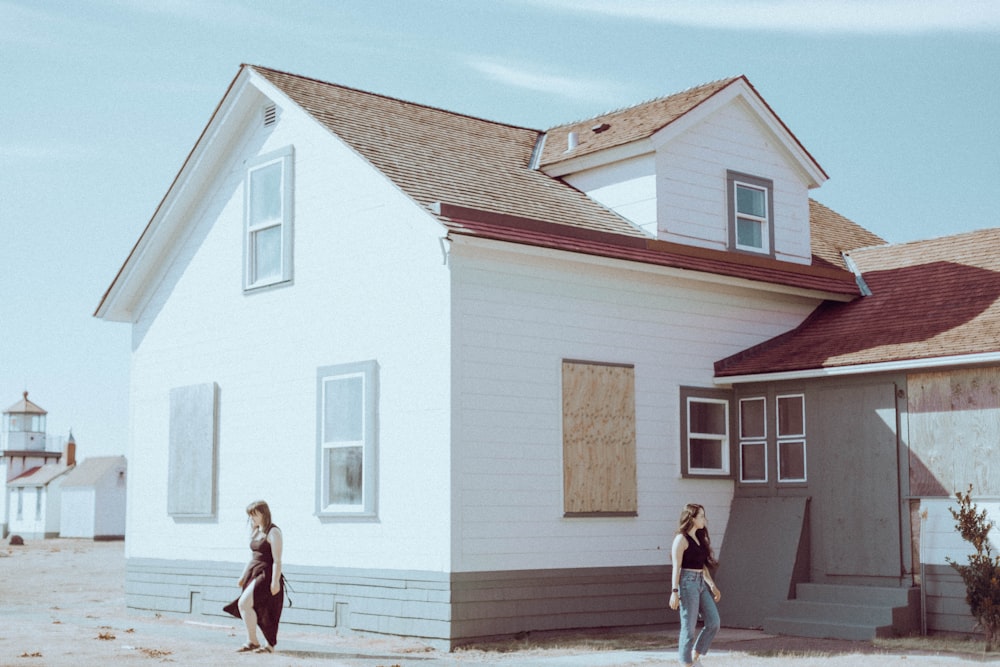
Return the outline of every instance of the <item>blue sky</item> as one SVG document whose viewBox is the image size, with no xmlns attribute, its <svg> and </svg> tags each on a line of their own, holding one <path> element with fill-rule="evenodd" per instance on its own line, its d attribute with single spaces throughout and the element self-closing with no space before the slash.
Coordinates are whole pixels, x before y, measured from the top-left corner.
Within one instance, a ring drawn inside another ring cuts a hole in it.
<svg viewBox="0 0 1000 667">
<path fill-rule="evenodd" d="M 48 433 L 65 436 L 72 428 L 81 457 L 127 452 L 129 326 L 96 320 L 92 314 L 241 64 L 257 64 L 460 112 L 538 129 L 596 115 L 728 76 L 744 74 L 831 177 L 813 197 L 894 243 L 1000 226 L 1000 3 L 989 0 L 762 0 L 758 1 L 554 0 L 265 1 L 159 0 L 0 1 L 0 410 L 18 401 L 23 391 L 49 412 Z"/>
</svg>

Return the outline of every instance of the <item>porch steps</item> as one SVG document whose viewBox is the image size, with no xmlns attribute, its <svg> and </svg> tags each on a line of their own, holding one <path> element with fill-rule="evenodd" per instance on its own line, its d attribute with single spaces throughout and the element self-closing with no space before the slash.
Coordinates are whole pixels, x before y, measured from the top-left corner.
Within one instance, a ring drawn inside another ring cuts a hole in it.
<svg viewBox="0 0 1000 667">
<path fill-rule="evenodd" d="M 877 637 L 903 636 L 919 631 L 919 588 L 907 588 L 835 585 L 803 583 L 796 586 L 796 598 L 784 601 L 763 623 L 764 631 L 773 634 L 809 637 L 858 640 L 871 640 Z"/>
</svg>

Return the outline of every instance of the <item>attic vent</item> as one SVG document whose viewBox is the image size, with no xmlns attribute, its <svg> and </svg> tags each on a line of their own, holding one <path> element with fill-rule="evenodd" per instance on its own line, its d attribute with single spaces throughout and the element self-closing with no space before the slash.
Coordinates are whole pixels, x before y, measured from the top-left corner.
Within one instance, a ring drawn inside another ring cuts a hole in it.
<svg viewBox="0 0 1000 667">
<path fill-rule="evenodd" d="M 596 125 L 591 128 L 593 132 L 599 134 L 609 129 L 610 129 L 610 124 L 606 123 L 600 123 L 602 124 Z"/>
<path fill-rule="evenodd" d="M 263 125 L 267 127 L 275 124 L 277 116 L 277 112 L 276 105 L 271 105 L 265 106 L 263 114 Z"/>
</svg>

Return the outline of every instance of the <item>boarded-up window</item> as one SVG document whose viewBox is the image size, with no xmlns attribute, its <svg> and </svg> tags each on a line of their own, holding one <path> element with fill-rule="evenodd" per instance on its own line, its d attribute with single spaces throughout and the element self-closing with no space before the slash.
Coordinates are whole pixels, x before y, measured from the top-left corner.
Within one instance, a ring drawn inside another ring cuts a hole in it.
<svg viewBox="0 0 1000 667">
<path fill-rule="evenodd" d="M 564 511 L 567 516 L 611 515 L 635 516 L 637 511 L 634 366 L 566 360 L 562 366 L 563 412 Z"/>
<path fill-rule="evenodd" d="M 175 388 L 170 391 L 170 415 L 167 510 L 170 515 L 176 517 L 206 518 L 214 516 L 216 510 L 217 404 L 218 386 L 214 383 L 202 384 Z"/>
</svg>

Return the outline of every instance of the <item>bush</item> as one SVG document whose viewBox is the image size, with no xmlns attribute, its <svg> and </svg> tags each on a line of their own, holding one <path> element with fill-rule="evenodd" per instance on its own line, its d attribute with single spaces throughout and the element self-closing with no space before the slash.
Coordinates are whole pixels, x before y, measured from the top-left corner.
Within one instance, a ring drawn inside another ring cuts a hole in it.
<svg viewBox="0 0 1000 667">
<path fill-rule="evenodd" d="M 968 565 L 961 565 L 947 557 L 947 562 L 959 573 L 966 587 L 967 594 L 966 598 L 973 616 L 985 634 L 987 652 L 993 651 L 1000 632 L 1000 556 L 993 556 L 988 536 L 995 523 L 987 519 L 986 510 L 977 513 L 977 507 L 971 500 L 972 488 L 971 484 L 966 493 L 956 492 L 960 510 L 949 509 L 956 522 L 956 527 L 963 539 L 974 546 L 975 553 L 968 555 Z"/>
</svg>

